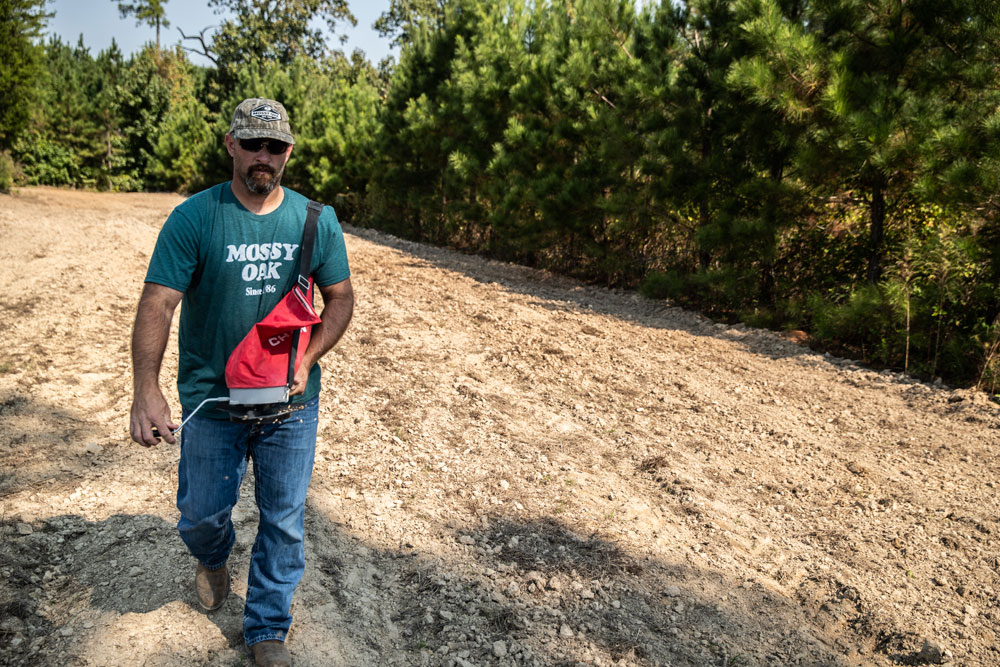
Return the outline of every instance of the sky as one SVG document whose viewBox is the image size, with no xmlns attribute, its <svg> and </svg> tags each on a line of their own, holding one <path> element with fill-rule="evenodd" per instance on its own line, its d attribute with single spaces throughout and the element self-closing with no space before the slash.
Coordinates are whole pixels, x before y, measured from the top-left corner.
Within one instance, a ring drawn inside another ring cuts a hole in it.
<svg viewBox="0 0 1000 667">
<path fill-rule="evenodd" d="M 94 55 L 110 46 L 113 37 L 125 56 L 137 52 L 146 42 L 155 42 L 155 28 L 137 24 L 134 17 L 121 19 L 116 0 L 47 0 L 46 11 L 56 14 L 48 21 L 48 35 L 57 35 L 74 46 L 82 33 L 84 43 Z M 341 47 L 334 37 L 330 36 L 331 46 L 349 53 L 356 48 L 363 50 L 370 61 L 375 64 L 394 51 L 390 50 L 389 39 L 380 37 L 371 27 L 380 14 L 388 10 L 390 0 L 349 0 L 348 5 L 358 21 L 354 29 L 345 23 L 339 30 L 348 34 L 348 43 Z M 179 27 L 188 35 L 197 34 L 202 28 L 218 24 L 223 17 L 215 13 L 205 0 L 167 0 L 165 7 L 169 28 L 161 28 L 161 44 L 167 47 L 181 42 Z M 209 60 L 189 52 L 190 60 L 201 65 L 210 65 Z M 197 42 L 186 42 L 190 46 L 197 46 Z"/>
</svg>

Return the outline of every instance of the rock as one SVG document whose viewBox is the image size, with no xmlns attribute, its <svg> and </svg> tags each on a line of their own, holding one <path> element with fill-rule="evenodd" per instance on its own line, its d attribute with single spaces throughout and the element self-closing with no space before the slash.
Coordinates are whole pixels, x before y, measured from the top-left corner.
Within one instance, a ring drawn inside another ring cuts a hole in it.
<svg viewBox="0 0 1000 667">
<path fill-rule="evenodd" d="M 568 624 L 563 623 L 559 630 L 559 637 L 564 638 L 570 638 L 574 637 L 574 633 Z"/>
<path fill-rule="evenodd" d="M 504 658 L 507 654 L 507 648 L 506 643 L 502 640 L 498 640 L 493 642 L 492 649 L 492 653 L 494 657 L 499 658 Z"/>
<path fill-rule="evenodd" d="M 99 455 L 104 451 L 102 446 L 97 443 L 91 442 L 87 444 L 85 449 L 86 453 L 93 455 Z"/>
<path fill-rule="evenodd" d="M 556 592 L 560 591 L 562 587 L 561 583 L 557 577 L 553 576 L 548 581 L 546 585 L 547 588 Z"/>
<path fill-rule="evenodd" d="M 24 536 L 30 535 L 34 532 L 32 527 L 26 523 L 17 523 L 16 529 L 18 534 Z"/>
<path fill-rule="evenodd" d="M 535 570 L 533 570 L 526 573 L 525 578 L 529 583 L 533 583 L 540 589 L 544 589 L 546 582 L 544 575 L 540 572 Z"/>
<path fill-rule="evenodd" d="M 10 635 L 14 635 L 23 632 L 25 629 L 25 624 L 21 619 L 15 616 L 9 616 L 0 623 L 0 630 L 3 634 Z"/>
<path fill-rule="evenodd" d="M 943 659 L 942 650 L 940 646 L 929 640 L 925 640 L 921 649 L 915 656 L 916 664 L 943 664 Z"/>
<path fill-rule="evenodd" d="M 475 539 L 468 535 L 461 535 L 458 539 L 459 543 L 466 545 L 475 545 Z"/>
<path fill-rule="evenodd" d="M 862 464 L 854 461 L 849 461 L 846 465 L 847 469 L 852 473 L 858 476 L 866 476 L 869 472 L 868 468 Z"/>
<path fill-rule="evenodd" d="M 663 595 L 669 597 L 678 597 L 681 593 L 679 587 L 675 586 L 667 586 L 663 591 Z"/>
<path fill-rule="evenodd" d="M 143 570 L 137 566 L 132 566 L 128 572 L 128 576 L 134 577 L 142 573 Z"/>
</svg>

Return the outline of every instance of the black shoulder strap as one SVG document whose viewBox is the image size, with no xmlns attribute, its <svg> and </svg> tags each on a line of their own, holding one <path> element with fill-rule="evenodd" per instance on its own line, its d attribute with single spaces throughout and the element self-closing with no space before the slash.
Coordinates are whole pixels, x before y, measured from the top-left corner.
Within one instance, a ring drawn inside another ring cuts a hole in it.
<svg viewBox="0 0 1000 667">
<path fill-rule="evenodd" d="M 308 280 L 309 276 L 319 217 L 323 209 L 323 205 L 315 201 L 310 200 L 307 205 L 307 213 L 300 251 L 297 283 L 305 293 L 309 285 Z"/>
<path fill-rule="evenodd" d="M 309 276 L 319 217 L 323 209 L 323 205 L 315 201 L 310 200 L 307 205 L 307 213 L 300 250 L 299 259 L 297 283 L 306 297 L 311 300 L 312 296 L 309 290 Z M 292 334 L 289 363 L 287 377 L 287 384 L 289 388 L 293 384 L 300 333 L 298 328 Z"/>
</svg>

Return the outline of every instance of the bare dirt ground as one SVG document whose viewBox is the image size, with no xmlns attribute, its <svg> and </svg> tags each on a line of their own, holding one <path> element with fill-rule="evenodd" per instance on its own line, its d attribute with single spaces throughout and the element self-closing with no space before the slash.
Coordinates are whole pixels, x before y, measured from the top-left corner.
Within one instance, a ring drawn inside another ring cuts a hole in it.
<svg viewBox="0 0 1000 667">
<path fill-rule="evenodd" d="M 714 324 L 700 316 L 624 293 L 586 287 L 551 275 L 414 244 L 366 230 L 347 229 L 358 309 L 344 342 L 325 358 L 320 437 L 307 514 L 307 569 L 294 604 L 290 649 L 298 666 L 451 665 L 1000 665 L 1000 505 L 997 494 L 1000 410 L 983 396 L 931 386 L 810 351 L 769 332 Z M 217 613 L 200 612 L 191 589 L 194 565 L 174 531 L 177 447 L 142 448 L 128 441 L 130 328 L 144 273 L 159 228 L 178 195 L 99 194 L 39 188 L 0 198 L 0 269 L 3 343 L 0 354 L 0 665 L 247 665 L 241 637 L 242 598 L 255 521 L 250 478 L 237 511 L 234 594 Z M 162 377 L 176 408 L 176 351 L 172 342 Z"/>
</svg>

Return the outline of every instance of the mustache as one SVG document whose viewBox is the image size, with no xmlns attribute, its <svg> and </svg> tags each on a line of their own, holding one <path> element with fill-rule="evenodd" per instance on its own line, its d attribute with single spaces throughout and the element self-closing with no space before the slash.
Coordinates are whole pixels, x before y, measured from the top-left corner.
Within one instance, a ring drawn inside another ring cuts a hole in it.
<svg viewBox="0 0 1000 667">
<path fill-rule="evenodd" d="M 271 166 L 261 164 L 263 165 L 256 165 L 250 168 L 249 173 L 264 172 L 272 175 L 276 173 L 276 170 Z"/>
</svg>

